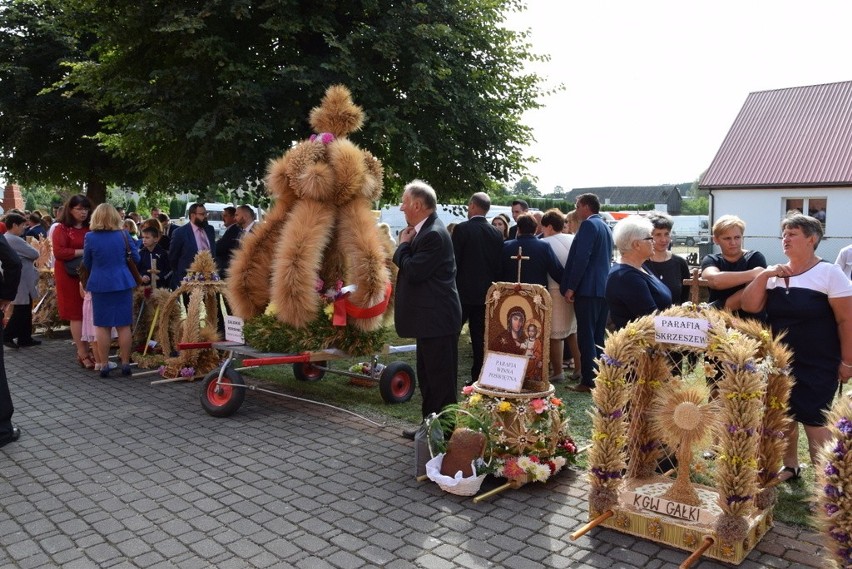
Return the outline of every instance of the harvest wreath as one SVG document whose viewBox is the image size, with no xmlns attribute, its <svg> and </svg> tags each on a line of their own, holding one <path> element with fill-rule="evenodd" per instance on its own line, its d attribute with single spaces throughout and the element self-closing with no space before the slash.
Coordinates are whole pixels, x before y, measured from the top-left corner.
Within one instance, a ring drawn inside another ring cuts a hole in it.
<svg viewBox="0 0 852 569">
<path fill-rule="evenodd" d="M 718 543 L 706 555 L 737 563 L 771 522 L 771 509 L 775 500 L 774 483 L 786 442 L 781 434 L 787 422 L 786 410 L 792 381 L 789 372 L 790 352 L 757 322 L 738 320 L 728 313 L 689 303 L 663 311 L 659 316 L 705 319 L 708 323 L 706 348 L 661 344 L 656 342 L 654 316 L 641 317 L 609 336 L 599 363 L 599 373 L 593 393 L 593 428 L 589 462 L 591 487 L 589 499 L 591 518 L 598 518 L 610 511 L 616 519 L 603 524 L 660 541 L 659 520 L 653 523 L 619 506 L 619 493 L 638 480 L 651 480 L 663 454 L 668 433 L 677 431 L 676 414 L 657 414 L 656 420 L 648 419 L 658 411 L 677 408 L 678 401 L 700 412 L 698 404 L 690 401 L 689 390 L 674 394 L 669 383 L 682 381 L 681 375 L 700 375 L 714 383 L 718 393 L 718 419 L 710 425 L 717 456 L 714 482 L 720 510 L 713 527 Z M 758 524 L 751 516 L 760 511 L 767 511 Z M 676 398 L 667 405 L 659 401 L 665 395 Z M 671 545 L 682 547 L 687 543 L 679 539 Z M 680 369 L 680 375 L 672 375 L 672 368 Z M 670 360 L 671 353 L 682 354 Z"/>
</svg>

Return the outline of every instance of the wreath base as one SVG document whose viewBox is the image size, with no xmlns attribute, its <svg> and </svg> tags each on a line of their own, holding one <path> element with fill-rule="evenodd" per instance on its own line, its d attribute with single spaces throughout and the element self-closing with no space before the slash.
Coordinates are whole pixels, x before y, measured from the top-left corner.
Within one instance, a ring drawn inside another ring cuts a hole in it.
<svg viewBox="0 0 852 569">
<path fill-rule="evenodd" d="M 664 487 L 670 486 L 675 480 L 662 476 L 656 475 L 648 478 L 626 480 L 619 493 L 618 502 L 611 508 L 615 515 L 598 524 L 618 531 L 647 539 L 692 552 L 699 548 L 705 536 L 713 536 L 714 544 L 702 555 L 732 564 L 740 564 L 754 547 L 773 525 L 772 509 L 758 511 L 753 515 L 744 517 L 748 526 L 746 537 L 738 542 L 726 543 L 716 533 L 716 514 L 721 515 L 721 510 L 717 507 L 718 512 L 709 511 L 718 499 L 718 491 L 714 488 L 696 484 L 695 486 L 702 496 L 702 506 L 712 523 L 684 520 L 634 505 L 634 494 L 643 495 L 655 486 Z M 601 513 L 590 508 L 589 520 L 596 519 Z"/>
</svg>

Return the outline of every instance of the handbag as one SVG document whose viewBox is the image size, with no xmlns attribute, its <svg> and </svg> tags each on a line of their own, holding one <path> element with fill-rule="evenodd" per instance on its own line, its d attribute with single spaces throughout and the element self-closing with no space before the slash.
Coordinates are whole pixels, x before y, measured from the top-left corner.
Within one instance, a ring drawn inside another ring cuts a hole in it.
<svg viewBox="0 0 852 569">
<path fill-rule="evenodd" d="M 122 233 L 125 241 L 126 251 L 126 263 L 130 272 L 136 283 L 136 286 L 139 286 L 143 284 L 143 280 L 133 259 L 127 235 L 123 230 Z"/>
<path fill-rule="evenodd" d="M 63 262 L 64 269 L 68 275 L 75 278 L 79 278 L 79 268 L 84 265 L 82 264 L 83 258 L 82 256 L 78 256 Z"/>
</svg>

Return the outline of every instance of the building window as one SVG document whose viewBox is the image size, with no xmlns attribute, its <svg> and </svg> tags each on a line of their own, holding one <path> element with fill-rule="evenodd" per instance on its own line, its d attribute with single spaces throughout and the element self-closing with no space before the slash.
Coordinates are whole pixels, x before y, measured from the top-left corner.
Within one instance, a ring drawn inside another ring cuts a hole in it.
<svg viewBox="0 0 852 569">
<path fill-rule="evenodd" d="M 818 198 L 810 197 L 802 198 L 784 198 L 784 212 L 787 213 L 793 211 L 806 214 L 819 220 L 824 224 L 826 220 L 827 210 L 827 198 L 822 197 Z"/>
</svg>

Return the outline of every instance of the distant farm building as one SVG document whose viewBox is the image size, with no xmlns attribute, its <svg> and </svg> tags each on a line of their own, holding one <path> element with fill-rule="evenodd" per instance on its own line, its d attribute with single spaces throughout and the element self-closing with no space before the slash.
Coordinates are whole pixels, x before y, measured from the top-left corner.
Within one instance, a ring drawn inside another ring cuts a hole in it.
<svg viewBox="0 0 852 569">
<path fill-rule="evenodd" d="M 596 187 L 582 188 L 574 188 L 567 195 L 567 201 L 572 202 L 580 195 L 586 193 L 592 193 L 598 196 L 602 205 L 611 206 L 626 210 L 634 210 L 638 208 L 646 208 L 650 204 L 653 209 L 666 212 L 671 215 L 680 215 L 682 208 L 682 197 L 691 187 L 692 183 L 651 186 Z"/>
</svg>

